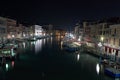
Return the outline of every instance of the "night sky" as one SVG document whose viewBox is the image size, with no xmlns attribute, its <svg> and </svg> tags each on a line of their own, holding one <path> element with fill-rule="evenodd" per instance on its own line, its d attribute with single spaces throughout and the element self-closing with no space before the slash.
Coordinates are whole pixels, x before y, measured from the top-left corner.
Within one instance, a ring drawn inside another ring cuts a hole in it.
<svg viewBox="0 0 120 80">
<path fill-rule="evenodd" d="M 24 24 L 37 24 L 41 25 L 46 24 L 52 24 L 56 26 L 65 27 L 72 27 L 78 22 L 76 21 L 80 21 L 88 19 L 92 20 L 96 19 L 99 19 L 109 17 L 117 17 L 115 16 L 119 17 L 120 15 L 120 0 L 85 0 L 78 0 L 80 1 L 72 0 L 37 0 L 7 0 L 9 1 L 4 0 L 0 0 L 0 16 L 7 17 L 15 19 L 20 22 Z"/>
</svg>

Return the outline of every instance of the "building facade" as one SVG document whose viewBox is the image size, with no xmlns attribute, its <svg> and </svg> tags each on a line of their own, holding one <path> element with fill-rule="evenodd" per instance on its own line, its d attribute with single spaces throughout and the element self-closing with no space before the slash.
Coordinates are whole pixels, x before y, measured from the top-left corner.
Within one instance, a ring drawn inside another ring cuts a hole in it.
<svg viewBox="0 0 120 80">
<path fill-rule="evenodd" d="M 115 56 L 119 57 L 118 56 L 120 57 L 120 24 L 113 24 L 105 22 L 100 23 L 90 24 L 86 22 L 83 24 L 84 30 L 84 32 L 86 36 L 89 36 L 92 42 L 97 43 L 96 45 L 100 42 L 101 42 L 103 46 L 102 49 L 103 49 L 101 53 L 107 54 L 108 55 Z"/>
<path fill-rule="evenodd" d="M 12 38 L 16 37 L 16 31 L 17 21 L 12 19 L 6 18 L 7 28 L 7 38 L 10 39 L 14 39 Z"/>
<path fill-rule="evenodd" d="M 33 25 L 33 27 L 34 31 L 33 31 L 35 36 L 39 37 L 45 35 L 44 31 L 42 27 L 43 26 L 37 25 Z"/>
<path fill-rule="evenodd" d="M 6 18 L 0 17 L 0 43 L 2 43 L 6 41 L 7 33 L 7 31 L 6 33 L 7 29 Z"/>
<path fill-rule="evenodd" d="M 54 31 L 53 26 L 52 24 L 47 24 L 49 25 L 43 25 L 43 29 L 45 30 L 46 34 L 46 35 L 50 35 L 50 36 L 54 35 Z"/>
</svg>

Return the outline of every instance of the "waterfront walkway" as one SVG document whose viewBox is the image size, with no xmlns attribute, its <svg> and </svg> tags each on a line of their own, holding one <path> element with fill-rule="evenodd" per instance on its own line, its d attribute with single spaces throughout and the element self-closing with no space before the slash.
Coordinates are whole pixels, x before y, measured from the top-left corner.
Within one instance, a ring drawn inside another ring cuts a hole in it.
<svg viewBox="0 0 120 80">
<path fill-rule="evenodd" d="M 88 47 L 86 46 L 82 46 L 82 49 L 83 51 L 88 53 L 97 57 L 102 57 L 104 59 L 108 59 L 112 61 L 115 61 L 120 63 L 120 57 L 113 55 L 105 53 L 104 54 L 101 50 L 100 52 L 97 48 Z"/>
</svg>

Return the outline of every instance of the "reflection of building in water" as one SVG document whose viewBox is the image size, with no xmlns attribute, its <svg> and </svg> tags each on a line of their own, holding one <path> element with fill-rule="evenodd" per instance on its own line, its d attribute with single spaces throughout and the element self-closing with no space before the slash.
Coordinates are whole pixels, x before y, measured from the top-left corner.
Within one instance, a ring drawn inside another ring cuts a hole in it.
<svg viewBox="0 0 120 80">
<path fill-rule="evenodd" d="M 34 49 L 35 45 L 35 43 L 37 42 L 34 41 L 30 42 L 30 46 L 31 50 Z"/>
<path fill-rule="evenodd" d="M 33 41 L 32 40 L 31 45 L 35 45 L 35 41 Z"/>
<path fill-rule="evenodd" d="M 63 45 L 63 41 L 61 41 L 61 50 L 64 48 L 62 47 Z"/>
<path fill-rule="evenodd" d="M 23 42 L 23 48 L 25 48 L 25 42 Z"/>
<path fill-rule="evenodd" d="M 14 68 L 15 62 L 13 61 L 6 61 L 5 64 L 0 64 L 0 71 L 8 71 Z"/>
<path fill-rule="evenodd" d="M 57 36 L 55 37 L 58 42 L 62 39 L 61 38 L 60 36 Z"/>
<path fill-rule="evenodd" d="M 51 41 L 51 45 L 52 43 L 53 37 L 51 37 L 50 39 Z"/>
<path fill-rule="evenodd" d="M 11 65 L 14 69 L 14 61 L 13 62 L 12 60 Z"/>
<path fill-rule="evenodd" d="M 41 51 L 42 47 L 42 40 L 44 39 L 39 39 L 41 40 L 37 40 L 35 46 L 35 51 L 36 53 L 40 51 Z"/>
<path fill-rule="evenodd" d="M 49 38 L 47 36 L 46 40 L 47 38 L 47 42 L 49 42 Z"/>
<path fill-rule="evenodd" d="M 47 39 L 43 39 L 43 42 L 45 46 L 46 40 Z"/>
</svg>

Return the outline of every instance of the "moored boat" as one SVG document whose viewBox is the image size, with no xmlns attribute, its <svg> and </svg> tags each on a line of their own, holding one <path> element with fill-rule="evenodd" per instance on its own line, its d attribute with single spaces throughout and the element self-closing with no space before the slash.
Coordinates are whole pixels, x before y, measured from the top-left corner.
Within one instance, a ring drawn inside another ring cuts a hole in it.
<svg viewBox="0 0 120 80">
<path fill-rule="evenodd" d="M 62 45 L 64 49 L 71 52 L 78 51 L 80 48 L 80 46 L 75 44 L 72 42 L 63 42 L 63 45 Z"/>
<path fill-rule="evenodd" d="M 17 52 L 13 49 L 15 48 L 11 46 L 9 47 L 5 47 L 1 49 L 0 50 L 0 58 L 3 58 L 4 57 L 8 59 L 15 59 L 15 58 L 17 54 Z"/>
<path fill-rule="evenodd" d="M 119 70 L 115 68 L 109 67 L 110 68 L 105 68 L 105 73 L 112 77 L 120 77 L 120 71 Z"/>
</svg>

